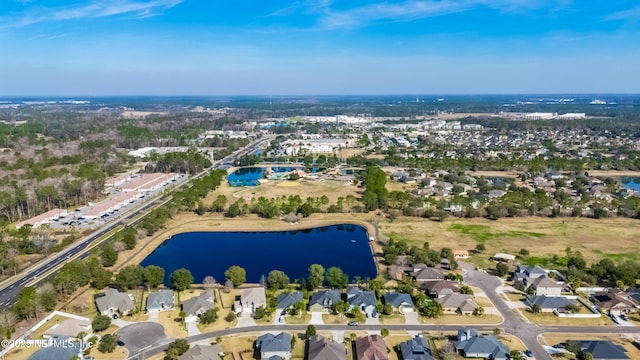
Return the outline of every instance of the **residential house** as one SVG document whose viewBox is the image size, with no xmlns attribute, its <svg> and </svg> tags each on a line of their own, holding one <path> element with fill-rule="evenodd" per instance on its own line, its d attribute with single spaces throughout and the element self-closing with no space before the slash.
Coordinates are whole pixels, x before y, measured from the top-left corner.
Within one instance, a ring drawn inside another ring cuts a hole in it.
<svg viewBox="0 0 640 360">
<path fill-rule="evenodd" d="M 344 344 L 331 340 L 320 335 L 315 335 L 309 338 L 307 346 L 307 360 L 343 360 L 346 356 L 346 349 Z"/>
<path fill-rule="evenodd" d="M 377 317 L 377 301 L 376 297 L 374 293 L 370 291 L 365 291 L 358 287 L 347 287 L 347 302 L 351 305 L 349 310 L 353 309 L 354 307 L 358 307 L 368 317 Z"/>
<path fill-rule="evenodd" d="M 282 332 L 276 335 L 268 333 L 257 338 L 256 342 L 256 346 L 260 351 L 260 359 L 269 359 L 276 356 L 282 359 L 288 360 L 291 356 L 291 335 L 287 333 Z"/>
<path fill-rule="evenodd" d="M 71 318 L 54 325 L 44 332 L 43 336 L 45 339 L 53 337 L 55 338 L 60 337 L 65 337 L 71 339 L 76 339 L 80 333 L 84 333 L 86 335 L 91 334 L 92 330 L 91 324 L 91 320 L 86 318 L 81 319 Z"/>
<path fill-rule="evenodd" d="M 503 190 L 495 189 L 488 191 L 489 192 L 485 196 L 489 199 L 496 199 L 506 195 L 507 192 Z"/>
<path fill-rule="evenodd" d="M 431 351 L 426 342 L 424 337 L 420 334 L 409 340 L 404 342 L 399 345 L 403 360 L 434 360 Z"/>
<path fill-rule="evenodd" d="M 240 300 L 234 304 L 234 308 L 236 312 L 248 312 L 253 313 L 255 309 L 261 306 L 266 307 L 266 298 L 265 291 L 264 287 L 254 287 L 252 288 L 246 288 L 241 291 Z"/>
<path fill-rule="evenodd" d="M 385 341 L 383 337 L 377 334 L 375 335 L 371 335 L 364 337 L 358 338 L 355 340 L 356 360 L 388 360 L 389 358 Z"/>
<path fill-rule="evenodd" d="M 220 347 L 216 345 L 211 346 L 207 345 L 195 345 L 186 352 L 179 357 L 178 360 L 219 360 L 221 359 L 219 355 L 222 351 Z"/>
<path fill-rule="evenodd" d="M 475 329 L 464 329 L 458 331 L 456 348 L 464 357 L 471 358 L 482 358 L 496 360 L 505 360 L 509 359 L 510 350 L 495 337 L 491 335 L 479 335 Z"/>
<path fill-rule="evenodd" d="M 207 291 L 203 291 L 199 296 L 194 297 L 187 300 L 183 301 L 182 306 L 182 310 L 186 313 L 185 321 L 188 322 L 196 321 L 198 317 L 208 310 L 215 308 L 215 304 L 211 292 Z"/>
<path fill-rule="evenodd" d="M 50 344 L 38 350 L 30 356 L 29 355 L 28 360 L 50 360 L 71 359 L 76 357 L 82 359 L 85 348 L 83 348 L 84 344 L 78 341 L 71 342 L 67 337 L 49 337 Z M 65 346 L 56 346 L 56 344 L 65 341 Z"/>
<path fill-rule="evenodd" d="M 525 304 L 532 308 L 537 305 L 541 312 L 547 312 L 549 313 L 555 310 L 562 312 L 565 307 L 572 305 L 577 305 L 577 301 L 573 299 L 562 296 L 528 296 L 525 301 Z"/>
<path fill-rule="evenodd" d="M 582 353 L 590 353 L 593 357 L 594 360 L 616 360 L 629 359 L 625 348 L 619 345 L 614 344 L 610 341 L 600 340 L 593 340 L 589 341 L 580 341 L 579 344 Z"/>
<path fill-rule="evenodd" d="M 518 281 L 522 282 L 525 286 L 532 280 L 540 277 L 547 276 L 547 271 L 541 267 L 537 265 L 533 266 L 529 266 L 517 265 L 513 276 L 513 280 L 517 282 Z"/>
<path fill-rule="evenodd" d="M 620 289 L 615 288 L 611 288 L 603 292 L 597 292 L 589 298 L 597 307 L 601 312 L 615 315 L 619 315 L 623 313 L 627 313 L 636 312 L 638 308 L 638 303 L 631 297 Z"/>
<path fill-rule="evenodd" d="M 453 249 L 453 254 L 454 258 L 459 259 L 465 259 L 469 257 L 469 253 L 468 250 L 460 249 L 455 249 L 454 251 Z"/>
<path fill-rule="evenodd" d="M 449 313 L 472 314 L 478 306 L 471 295 L 454 293 L 436 299 L 435 301 L 441 304 L 445 313 Z"/>
<path fill-rule="evenodd" d="M 155 292 L 150 293 L 147 298 L 147 312 L 155 312 L 168 310 L 172 310 L 174 307 L 174 294 L 172 290 L 163 289 Z"/>
<path fill-rule="evenodd" d="M 533 279 L 528 283 L 527 289 L 527 293 L 532 293 L 537 296 L 561 296 L 563 286 L 560 284 L 552 280 L 545 275 L 541 277 Z"/>
<path fill-rule="evenodd" d="M 393 292 L 388 292 L 383 295 L 385 304 L 390 304 L 394 310 L 404 314 L 404 313 L 413 312 L 414 310 L 414 305 L 410 295 L 405 293 Z"/>
<path fill-rule="evenodd" d="M 640 302 L 640 288 L 635 287 L 631 287 L 626 290 L 626 293 L 637 302 Z"/>
<path fill-rule="evenodd" d="M 294 307 L 297 304 L 303 301 L 303 293 L 299 291 L 295 291 L 290 293 L 283 293 L 279 295 L 276 300 L 276 313 L 284 315 L 287 309 Z"/>
<path fill-rule="evenodd" d="M 460 288 L 458 283 L 450 280 L 442 280 L 440 281 L 435 281 L 427 282 L 421 285 L 421 288 L 426 291 L 429 296 L 433 298 L 438 298 L 446 296 L 455 293 L 460 293 Z"/>
<path fill-rule="evenodd" d="M 435 281 L 444 280 L 444 273 L 439 269 L 433 267 L 429 267 L 424 264 L 414 264 L 412 269 L 411 276 L 415 279 L 418 284 L 420 284 L 431 281 Z"/>
<path fill-rule="evenodd" d="M 514 255 L 502 253 L 496 253 L 495 255 L 491 257 L 492 260 L 502 262 L 508 263 L 512 263 L 516 258 L 516 256 Z"/>
<path fill-rule="evenodd" d="M 119 317 L 119 315 L 126 315 L 133 311 L 135 307 L 133 301 L 133 295 L 125 293 L 109 287 L 104 294 L 100 294 L 95 300 L 98 309 L 101 314 L 109 316 L 115 319 Z"/>
<path fill-rule="evenodd" d="M 333 305 L 342 299 L 339 290 L 321 290 L 314 293 L 311 297 L 309 301 L 309 310 L 316 312 L 323 312 L 331 311 Z"/>
</svg>

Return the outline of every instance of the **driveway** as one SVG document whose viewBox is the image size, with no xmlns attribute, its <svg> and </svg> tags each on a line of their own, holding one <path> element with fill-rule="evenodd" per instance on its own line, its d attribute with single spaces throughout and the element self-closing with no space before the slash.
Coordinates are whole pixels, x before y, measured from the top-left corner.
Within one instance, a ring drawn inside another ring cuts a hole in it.
<svg viewBox="0 0 640 360">
<path fill-rule="evenodd" d="M 186 327 L 188 332 L 188 336 L 190 336 L 197 335 L 201 333 L 198 328 L 197 325 L 197 321 L 188 321 L 190 322 L 186 322 Z"/>
<path fill-rule="evenodd" d="M 404 313 L 405 319 L 405 324 L 410 325 L 419 325 L 419 323 L 418 316 L 419 316 L 418 312 L 406 312 L 408 313 Z"/>
<path fill-rule="evenodd" d="M 165 342 L 169 339 L 165 334 L 163 326 L 157 323 L 149 322 L 142 322 L 123 327 L 116 332 L 116 334 L 120 340 L 128 350 L 130 354 L 135 354 L 142 350 L 147 349 Z"/>
<path fill-rule="evenodd" d="M 312 310 L 311 315 L 311 319 L 309 323 L 309 324 L 320 325 L 324 324 L 322 317 L 322 312 L 313 312 Z"/>
<path fill-rule="evenodd" d="M 151 322 L 159 322 L 159 312 L 157 311 L 151 311 L 149 312 L 148 313 L 148 321 Z"/>
<path fill-rule="evenodd" d="M 238 322 L 236 327 L 242 327 L 255 326 L 256 324 L 250 312 L 240 312 L 238 315 Z"/>
</svg>

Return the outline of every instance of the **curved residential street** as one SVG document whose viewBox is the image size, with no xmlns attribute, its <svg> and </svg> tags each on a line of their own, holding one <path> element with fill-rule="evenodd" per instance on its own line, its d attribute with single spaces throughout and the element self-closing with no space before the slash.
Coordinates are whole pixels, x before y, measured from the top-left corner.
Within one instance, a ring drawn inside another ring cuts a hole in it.
<svg viewBox="0 0 640 360">
<path fill-rule="evenodd" d="M 470 265 L 464 263 L 460 263 L 463 270 L 465 283 L 480 288 L 492 302 L 504 320 L 498 327 L 505 332 L 512 334 L 520 338 L 537 360 L 548 360 L 552 358 L 538 342 L 538 336 L 546 332 L 563 333 L 582 333 L 586 334 L 601 333 L 640 334 L 640 327 L 592 326 L 588 327 L 570 326 L 540 326 L 526 322 L 515 310 L 510 308 L 501 297 L 497 289 L 503 285 L 499 279 L 482 271 L 478 271 Z M 491 332 L 497 325 L 449 325 L 411 324 L 407 323 L 402 325 L 382 325 L 364 324 L 357 327 L 358 331 L 376 332 L 384 328 L 394 331 L 418 332 L 425 331 L 439 332 L 444 331 L 456 331 L 463 328 L 473 327 L 482 332 Z M 233 328 L 194 335 L 187 338 L 190 343 L 210 339 L 215 337 L 254 332 L 278 332 L 283 331 L 303 333 L 308 325 L 282 325 L 273 325 L 249 326 L 238 328 Z M 172 339 L 165 339 L 143 349 L 137 348 L 130 352 L 129 359 L 145 359 L 163 352 Z M 316 329 L 320 331 L 330 331 L 337 332 L 355 329 L 346 325 L 325 325 L 317 324 Z"/>
</svg>

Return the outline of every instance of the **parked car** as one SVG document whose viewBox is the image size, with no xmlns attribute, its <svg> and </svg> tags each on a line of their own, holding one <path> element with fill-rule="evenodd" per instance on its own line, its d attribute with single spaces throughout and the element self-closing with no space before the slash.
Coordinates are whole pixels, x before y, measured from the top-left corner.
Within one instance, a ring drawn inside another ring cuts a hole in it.
<svg viewBox="0 0 640 360">
<path fill-rule="evenodd" d="M 348 326 L 358 326 L 358 322 L 354 321 L 350 322 L 349 321 Z"/>
</svg>

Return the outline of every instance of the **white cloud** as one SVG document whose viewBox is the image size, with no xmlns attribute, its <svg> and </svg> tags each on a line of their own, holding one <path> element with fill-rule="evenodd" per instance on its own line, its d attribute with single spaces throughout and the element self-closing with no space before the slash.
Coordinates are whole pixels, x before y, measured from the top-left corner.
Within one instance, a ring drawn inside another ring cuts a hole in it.
<svg viewBox="0 0 640 360">
<path fill-rule="evenodd" d="M 96 0 L 88 4 L 74 7 L 50 8 L 39 8 L 30 10 L 20 16 L 12 18 L 5 18 L 0 20 L 5 25 L 0 27 L 21 27 L 46 22 L 50 22 L 107 17 L 119 15 L 132 15 L 139 18 L 144 18 L 158 15 L 153 11 L 171 8 L 183 2 L 185 0 L 146 0 L 142 1 L 128 0 Z"/>
</svg>

